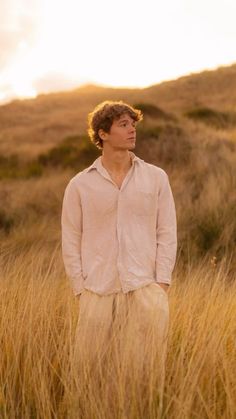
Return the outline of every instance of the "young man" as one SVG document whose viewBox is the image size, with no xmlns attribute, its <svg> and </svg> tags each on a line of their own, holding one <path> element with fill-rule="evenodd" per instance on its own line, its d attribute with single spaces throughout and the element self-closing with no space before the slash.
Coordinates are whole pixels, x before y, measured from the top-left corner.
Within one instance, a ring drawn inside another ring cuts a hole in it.
<svg viewBox="0 0 236 419">
<path fill-rule="evenodd" d="M 71 281 L 73 292 L 80 300 L 80 310 L 76 333 L 75 357 L 92 361 L 94 367 L 116 338 L 120 336 L 118 345 L 127 369 L 134 361 L 134 371 L 143 373 L 146 364 L 148 377 L 150 375 L 151 361 L 159 360 L 163 368 L 165 358 L 169 317 L 168 289 L 171 283 L 171 275 L 175 264 L 177 245 L 177 231 L 175 205 L 168 177 L 164 170 L 141 159 L 132 152 L 136 142 L 136 125 L 143 117 L 140 111 L 121 101 L 117 102 L 105 101 L 97 106 L 88 116 L 89 127 L 88 132 L 90 139 L 102 152 L 92 165 L 75 175 L 69 182 L 65 191 L 62 209 L 62 252 L 66 272 Z M 164 368 L 160 381 L 163 389 Z"/>
</svg>

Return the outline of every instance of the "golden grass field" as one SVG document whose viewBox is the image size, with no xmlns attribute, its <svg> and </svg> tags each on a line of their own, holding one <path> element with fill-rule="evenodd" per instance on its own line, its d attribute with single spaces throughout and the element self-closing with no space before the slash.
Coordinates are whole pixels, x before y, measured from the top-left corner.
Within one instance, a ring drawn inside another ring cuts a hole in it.
<svg viewBox="0 0 236 419">
<path fill-rule="evenodd" d="M 161 167 L 168 173 L 176 205 L 178 228 L 178 254 L 169 293 L 170 319 L 163 411 L 158 408 L 158 400 L 151 386 L 153 370 L 150 376 L 150 392 L 140 393 L 133 379 L 129 389 L 132 408 L 129 419 L 234 419 L 236 415 L 236 190 L 236 125 L 235 121 L 236 85 L 236 65 L 214 71 L 193 75 L 147 89 L 125 90 L 88 87 L 71 92 L 41 96 L 35 100 L 15 101 L 0 108 L 0 330 L 1 349 L 0 364 L 0 418 L 15 418 L 122 419 L 122 400 L 126 390 L 120 373 L 114 397 L 109 392 L 109 385 L 102 376 L 98 383 L 93 377 L 77 376 L 71 367 L 75 330 L 79 314 L 79 300 L 74 297 L 64 270 L 61 253 L 60 219 L 63 194 L 67 183 L 73 175 L 91 163 L 100 153 L 86 138 L 86 115 L 99 101 L 107 99 L 121 99 L 140 106 L 144 112 L 144 120 L 138 127 L 135 153 L 146 161 Z M 78 396 L 81 386 L 86 384 L 87 391 Z"/>
<path fill-rule="evenodd" d="M 117 393 L 119 397 L 115 398 L 111 409 L 107 409 L 107 402 L 109 394 L 109 384 L 101 388 L 90 377 L 88 391 L 78 398 L 78 389 L 84 383 L 85 377 L 75 377 L 71 365 L 75 329 L 79 313 L 79 301 L 73 297 L 64 274 L 61 260 L 59 244 L 53 244 L 47 241 L 48 227 L 46 223 L 36 225 L 36 231 L 19 232 L 18 239 L 7 242 L 1 250 L 1 262 L 5 262 L 0 291 L 1 329 L 0 388 L 0 410 L 2 418 L 118 418 L 123 392 L 130 392 L 133 412 L 131 418 L 156 418 L 161 417 L 178 419 L 191 418 L 235 418 L 236 382 L 236 359 L 235 355 L 236 317 L 236 282 L 227 282 L 227 261 L 220 268 L 206 261 L 193 269 L 189 263 L 187 273 L 177 268 L 173 280 L 173 284 L 169 292 L 170 316 L 170 323 L 166 369 L 166 377 L 163 412 L 161 416 L 154 398 L 148 409 L 144 410 L 144 403 L 151 395 L 132 392 L 132 386 L 128 389 L 122 387 L 122 375 L 118 381 Z"/>
</svg>

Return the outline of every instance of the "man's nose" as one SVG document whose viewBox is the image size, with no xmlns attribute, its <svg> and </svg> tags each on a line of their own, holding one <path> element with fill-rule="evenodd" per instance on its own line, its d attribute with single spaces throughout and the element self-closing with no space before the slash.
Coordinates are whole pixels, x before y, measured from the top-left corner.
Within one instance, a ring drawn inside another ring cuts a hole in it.
<svg viewBox="0 0 236 419">
<path fill-rule="evenodd" d="M 136 131 L 136 127 L 132 125 L 131 126 L 129 130 L 130 132 L 135 133 Z"/>
</svg>

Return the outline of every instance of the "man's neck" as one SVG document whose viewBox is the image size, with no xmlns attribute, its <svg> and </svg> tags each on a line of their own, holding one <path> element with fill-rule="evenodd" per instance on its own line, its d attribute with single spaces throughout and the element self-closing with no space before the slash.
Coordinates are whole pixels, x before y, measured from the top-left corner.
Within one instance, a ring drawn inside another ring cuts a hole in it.
<svg viewBox="0 0 236 419">
<path fill-rule="evenodd" d="M 127 153 L 118 153 L 108 154 L 103 152 L 101 158 L 102 165 L 104 166 L 106 170 L 111 173 L 116 175 L 120 175 L 125 173 L 129 170 L 132 165 L 132 157 L 128 150 Z"/>
</svg>

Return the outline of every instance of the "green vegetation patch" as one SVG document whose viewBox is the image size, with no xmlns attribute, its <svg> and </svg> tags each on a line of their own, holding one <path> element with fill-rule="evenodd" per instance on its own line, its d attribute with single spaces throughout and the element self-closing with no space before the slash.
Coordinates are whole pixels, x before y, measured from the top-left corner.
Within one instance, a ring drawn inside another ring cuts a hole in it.
<svg viewBox="0 0 236 419">
<path fill-rule="evenodd" d="M 137 130 L 140 147 L 141 154 L 145 154 L 147 148 L 151 148 L 156 157 L 160 163 L 160 165 L 166 166 L 171 165 L 171 166 L 180 165 L 188 163 L 190 158 L 190 154 L 192 150 L 192 145 L 190 140 L 186 134 L 182 127 L 175 123 L 166 123 L 158 125 L 152 127 L 138 126 Z"/>
<path fill-rule="evenodd" d="M 100 152 L 88 138 L 89 137 L 85 136 L 74 136 L 65 138 L 60 144 L 54 147 L 47 152 L 39 155 L 37 161 L 40 165 L 44 166 L 49 166 L 54 167 L 59 166 L 63 168 L 67 168 L 70 167 L 76 169 L 81 169 L 86 167 L 95 159 L 100 155 Z"/>
<path fill-rule="evenodd" d="M 150 127 L 149 127 L 142 125 L 138 125 L 137 128 L 137 134 L 138 140 L 142 141 L 148 139 L 159 139 L 160 135 L 163 131 L 164 130 L 164 126 L 162 125 L 157 125 Z"/>
<path fill-rule="evenodd" d="M 86 135 L 82 136 L 77 136 L 67 137 L 60 143 L 56 146 L 52 148 L 47 152 L 40 154 L 36 159 L 22 163 L 17 155 L 4 156 L 0 156 L 0 180 L 10 178 L 12 179 L 38 177 L 42 175 L 46 168 L 60 167 L 63 168 L 72 168 L 78 171 L 82 170 L 92 163 L 100 154 L 100 152 L 96 147 L 89 139 Z"/>
<path fill-rule="evenodd" d="M 8 215 L 4 210 L 0 208 L 0 230 L 4 231 L 5 233 L 9 233 L 12 228 L 14 224 L 14 220 L 12 216 Z"/>
<path fill-rule="evenodd" d="M 208 215 L 209 216 L 206 215 L 202 220 L 198 222 L 197 230 L 198 236 L 198 240 L 197 240 L 199 247 L 203 254 L 208 251 L 211 250 L 214 245 L 216 245 L 220 237 L 221 231 L 222 233 L 222 228 L 220 222 L 220 220 L 216 217 Z"/>
<path fill-rule="evenodd" d="M 154 118 L 166 120 L 175 120 L 176 118 L 172 115 L 166 112 L 159 107 L 153 104 L 149 103 L 136 103 L 132 106 L 135 108 L 141 110 L 145 118 L 145 116 L 147 116 L 151 118 Z"/>
<path fill-rule="evenodd" d="M 9 156 L 6 156 L 0 155 L 0 179 L 4 178 L 13 177 L 17 177 L 17 174 L 19 170 L 19 160 L 17 155 L 13 154 Z"/>
<path fill-rule="evenodd" d="M 214 126 L 216 128 L 225 128 L 236 125 L 236 113 L 232 112 L 224 112 L 218 111 L 210 108 L 204 107 L 200 107 L 202 108 L 196 108 L 191 110 L 184 113 L 184 116 L 194 120 L 201 121 L 208 125 Z"/>
<path fill-rule="evenodd" d="M 0 179 L 18 179 L 25 178 L 36 177 L 41 175 L 43 171 L 43 167 L 36 161 L 30 161 L 25 163 L 21 162 L 18 156 L 14 154 L 7 156 L 0 156 Z"/>
</svg>

